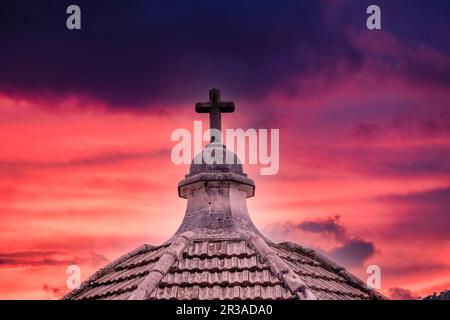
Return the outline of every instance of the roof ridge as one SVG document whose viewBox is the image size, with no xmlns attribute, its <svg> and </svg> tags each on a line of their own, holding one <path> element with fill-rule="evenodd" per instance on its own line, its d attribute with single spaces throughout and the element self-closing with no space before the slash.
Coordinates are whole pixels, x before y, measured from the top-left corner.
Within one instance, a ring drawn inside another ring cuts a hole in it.
<svg viewBox="0 0 450 320">
<path fill-rule="evenodd" d="M 176 237 L 161 256 L 157 262 L 153 265 L 148 274 L 127 300 L 145 300 L 149 298 L 154 290 L 169 271 L 172 265 L 177 261 L 184 250 L 191 241 L 194 235 L 193 231 L 187 231 Z"/>
<path fill-rule="evenodd" d="M 62 299 L 64 300 L 71 299 L 82 292 L 85 288 L 89 286 L 90 283 L 95 281 L 99 279 L 110 271 L 114 269 L 116 266 L 132 257 L 137 255 L 144 251 L 148 251 L 156 249 L 161 246 L 155 246 L 147 244 L 144 244 L 127 253 L 114 260 L 93 274 L 87 279 L 81 283 L 80 287 L 71 291 L 65 295 Z"/>
<path fill-rule="evenodd" d="M 278 277 L 291 292 L 295 296 L 296 296 L 301 300 L 316 300 L 317 298 L 314 294 L 293 270 L 288 265 L 285 261 L 282 260 L 274 250 L 270 248 L 266 241 L 253 232 L 249 231 L 240 231 L 246 238 L 246 240 L 263 259 L 268 265 L 273 274 Z"/>
<path fill-rule="evenodd" d="M 347 281 L 361 289 L 368 294 L 371 298 L 376 299 L 382 299 L 384 300 L 389 299 L 374 289 L 368 288 L 367 284 L 351 273 L 344 268 L 322 254 L 317 252 L 318 251 L 308 248 L 306 248 L 294 242 L 288 241 L 277 244 L 279 245 L 299 252 L 307 255 L 317 260 L 324 265 L 321 267 L 329 267 L 334 272 L 345 279 Z"/>
</svg>

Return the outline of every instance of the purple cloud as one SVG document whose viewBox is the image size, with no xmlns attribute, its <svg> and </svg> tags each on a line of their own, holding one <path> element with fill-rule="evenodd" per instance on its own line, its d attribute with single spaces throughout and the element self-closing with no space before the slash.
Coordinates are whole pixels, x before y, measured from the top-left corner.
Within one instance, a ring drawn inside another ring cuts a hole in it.
<svg viewBox="0 0 450 320">
<path fill-rule="evenodd" d="M 307 220 L 297 224 L 291 223 L 280 224 L 271 229 L 271 233 L 280 233 L 284 236 L 288 233 L 294 233 L 298 231 L 319 235 L 326 239 L 331 240 L 336 243 L 333 249 L 324 250 L 317 246 L 318 250 L 334 259 L 339 263 L 347 267 L 354 267 L 361 266 L 369 258 L 375 254 L 376 250 L 373 242 L 363 239 L 349 236 L 347 230 L 339 221 L 340 217 L 338 216 L 334 216 L 323 219 Z"/>
<path fill-rule="evenodd" d="M 329 217 L 325 219 L 322 219 L 305 221 L 297 225 L 297 229 L 298 228 L 304 231 L 316 233 L 327 233 L 333 235 L 338 239 L 346 238 L 345 237 L 346 230 L 343 226 L 339 224 L 339 215 L 334 217 Z"/>
<path fill-rule="evenodd" d="M 346 239 L 343 245 L 336 248 L 327 253 L 327 254 L 338 262 L 348 267 L 353 267 L 362 265 L 362 263 L 375 254 L 375 247 L 372 242 L 356 238 L 351 239 Z"/>
</svg>

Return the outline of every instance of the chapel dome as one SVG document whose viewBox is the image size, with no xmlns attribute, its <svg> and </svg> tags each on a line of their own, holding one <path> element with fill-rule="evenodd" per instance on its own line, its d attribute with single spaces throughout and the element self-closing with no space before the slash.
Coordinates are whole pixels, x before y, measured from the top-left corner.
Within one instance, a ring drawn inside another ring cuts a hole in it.
<svg viewBox="0 0 450 320">
<path fill-rule="evenodd" d="M 226 149 L 225 145 L 218 143 L 209 143 L 203 151 L 197 154 L 193 159 L 190 166 L 189 176 L 191 176 L 200 173 L 233 173 L 245 176 L 241 160 L 237 156 L 236 154 Z"/>
</svg>

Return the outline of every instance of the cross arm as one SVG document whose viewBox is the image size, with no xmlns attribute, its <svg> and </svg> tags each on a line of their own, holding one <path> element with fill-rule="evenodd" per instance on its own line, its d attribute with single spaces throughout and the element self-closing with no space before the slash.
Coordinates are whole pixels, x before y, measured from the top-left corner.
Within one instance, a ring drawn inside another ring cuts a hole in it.
<svg viewBox="0 0 450 320">
<path fill-rule="evenodd" d="M 235 111 L 235 104 L 232 102 L 226 102 L 222 101 L 218 106 L 220 111 L 223 113 L 231 113 Z"/>
<path fill-rule="evenodd" d="M 209 113 L 212 107 L 211 103 L 207 102 L 199 102 L 201 103 L 196 103 L 195 107 L 195 111 L 198 113 Z"/>
<path fill-rule="evenodd" d="M 221 101 L 220 103 L 216 104 L 221 113 L 231 113 L 235 111 L 235 105 L 233 102 L 229 102 Z M 195 104 L 195 111 L 198 113 L 209 113 L 214 105 L 213 103 L 209 102 L 200 102 Z"/>
</svg>

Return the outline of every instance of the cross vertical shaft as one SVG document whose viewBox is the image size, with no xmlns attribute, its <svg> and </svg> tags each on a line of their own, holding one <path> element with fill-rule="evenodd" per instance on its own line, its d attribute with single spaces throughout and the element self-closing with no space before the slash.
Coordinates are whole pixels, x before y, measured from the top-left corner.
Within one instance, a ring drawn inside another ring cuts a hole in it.
<svg viewBox="0 0 450 320">
<path fill-rule="evenodd" d="M 214 129 L 216 130 L 221 131 L 221 112 L 219 108 L 215 106 L 213 106 L 209 114 L 210 128 L 210 129 Z M 221 141 L 217 141 L 215 142 L 219 142 Z"/>
<path fill-rule="evenodd" d="M 235 107 L 233 102 L 229 102 L 221 101 L 220 94 L 220 90 L 214 88 L 209 90 L 209 101 L 196 103 L 195 107 L 196 113 L 209 113 L 210 127 L 211 135 L 211 142 L 221 143 L 221 113 L 230 113 L 235 111 Z"/>
</svg>

